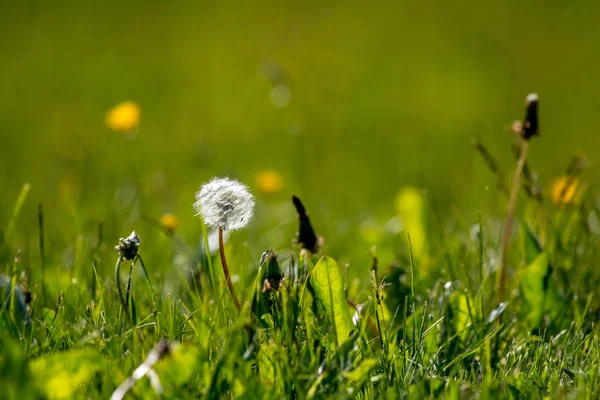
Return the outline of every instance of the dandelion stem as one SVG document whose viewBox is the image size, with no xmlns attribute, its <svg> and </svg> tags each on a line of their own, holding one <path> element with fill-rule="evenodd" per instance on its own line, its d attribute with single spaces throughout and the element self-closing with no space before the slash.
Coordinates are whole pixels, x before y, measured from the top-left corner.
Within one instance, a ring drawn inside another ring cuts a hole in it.
<svg viewBox="0 0 600 400">
<path fill-rule="evenodd" d="M 146 276 L 150 292 L 153 306 L 153 312 L 155 323 L 155 331 L 158 332 L 160 331 L 160 328 L 157 316 L 157 311 L 156 300 L 152 284 L 148 273 L 142 258 L 140 254 L 138 252 L 137 258 L 139 261 Z"/>
<path fill-rule="evenodd" d="M 219 241 L 220 257 L 225 277 L 227 281 L 228 286 L 237 310 L 241 313 L 241 306 L 237 297 L 235 293 L 233 285 L 230 274 L 228 268 L 225 255 L 223 239 L 223 229 L 220 227 L 218 233 Z"/>
<path fill-rule="evenodd" d="M 115 281 L 118 295 L 121 302 L 121 304 L 126 314 L 130 321 L 131 321 L 131 317 L 121 289 L 120 272 L 120 266 L 123 260 L 123 256 L 121 255 L 120 255 L 117 261 L 115 268 Z"/>
<path fill-rule="evenodd" d="M 510 194 L 507 213 L 504 227 L 503 238 L 503 244 L 498 275 L 498 284 L 497 297 L 498 303 L 502 302 L 504 297 L 506 272 L 506 261 L 509 245 L 516 206 L 517 198 L 520 186 L 520 180 L 528 153 L 529 141 L 525 139 L 522 142 L 520 157 L 517 162 L 513 183 Z"/>
<path fill-rule="evenodd" d="M 125 300 L 125 304 L 128 308 L 129 306 L 129 299 L 131 290 L 131 286 L 133 269 L 135 264 L 135 260 L 133 260 L 130 266 L 129 274 L 126 286 Z"/>
</svg>

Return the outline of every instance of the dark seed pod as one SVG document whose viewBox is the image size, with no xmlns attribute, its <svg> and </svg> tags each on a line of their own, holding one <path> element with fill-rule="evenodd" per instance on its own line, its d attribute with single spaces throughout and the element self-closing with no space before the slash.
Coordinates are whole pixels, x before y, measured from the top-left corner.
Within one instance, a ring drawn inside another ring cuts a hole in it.
<svg viewBox="0 0 600 400">
<path fill-rule="evenodd" d="M 313 253 L 316 253 L 318 250 L 318 240 L 305 209 L 305 208 L 301 201 L 297 196 L 293 196 L 292 200 L 297 211 L 299 216 L 299 227 L 298 240 L 301 244 L 303 248 L 308 250 Z"/>
<path fill-rule="evenodd" d="M 539 135 L 538 108 L 539 98 L 536 93 L 530 93 L 526 98 L 526 107 L 525 118 L 523 122 L 522 131 L 523 138 L 527 140 L 533 136 Z"/>
</svg>

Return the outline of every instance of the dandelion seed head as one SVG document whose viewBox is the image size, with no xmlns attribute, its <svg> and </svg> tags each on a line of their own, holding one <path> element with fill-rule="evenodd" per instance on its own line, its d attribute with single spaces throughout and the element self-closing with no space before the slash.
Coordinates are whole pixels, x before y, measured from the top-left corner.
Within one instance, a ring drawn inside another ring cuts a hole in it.
<svg viewBox="0 0 600 400">
<path fill-rule="evenodd" d="M 205 223 L 211 227 L 218 228 L 225 230 L 237 230 L 246 226 L 252 218 L 254 210 L 254 198 L 247 187 L 239 182 L 228 178 L 215 178 L 201 187 L 200 191 L 196 193 L 196 201 L 194 205 L 198 215 L 202 215 Z"/>
</svg>

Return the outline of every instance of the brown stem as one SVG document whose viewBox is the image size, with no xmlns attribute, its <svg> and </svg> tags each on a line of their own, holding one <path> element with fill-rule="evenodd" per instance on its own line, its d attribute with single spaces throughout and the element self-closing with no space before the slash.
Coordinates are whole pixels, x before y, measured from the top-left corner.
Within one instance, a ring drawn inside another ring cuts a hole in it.
<svg viewBox="0 0 600 400">
<path fill-rule="evenodd" d="M 503 246 L 501 256 L 498 283 L 497 297 L 498 303 L 502 302 L 504 297 L 506 272 L 506 261 L 509 245 L 516 206 L 516 203 L 520 185 L 520 178 L 522 174 L 526 159 L 529 145 L 528 140 L 523 140 L 521 150 L 520 156 L 517 162 L 513 183 L 510 194 L 507 213 L 504 227 L 503 238 Z"/>
<path fill-rule="evenodd" d="M 233 285 L 226 261 L 224 248 L 223 237 L 223 229 L 219 227 L 218 237 L 219 235 L 219 242 L 220 256 L 223 269 L 226 280 L 234 302 L 237 310 L 241 313 L 241 307 L 238 299 L 235 293 Z"/>
</svg>

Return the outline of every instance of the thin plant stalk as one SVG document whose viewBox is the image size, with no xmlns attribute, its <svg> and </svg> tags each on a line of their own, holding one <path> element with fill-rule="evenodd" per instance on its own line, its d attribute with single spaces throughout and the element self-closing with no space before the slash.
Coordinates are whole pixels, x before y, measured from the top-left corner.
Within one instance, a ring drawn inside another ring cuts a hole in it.
<svg viewBox="0 0 600 400">
<path fill-rule="evenodd" d="M 123 256 L 121 255 L 120 255 L 117 261 L 115 268 L 115 281 L 118 295 L 121 302 L 122 307 L 124 310 L 129 320 L 132 321 L 123 293 L 121 289 L 120 270 L 120 266 L 123 260 Z"/>
<path fill-rule="evenodd" d="M 131 289 L 131 287 L 132 275 L 135 264 L 135 260 L 133 260 L 130 265 L 129 274 L 126 286 L 125 303 L 128 308 L 129 306 L 129 300 Z"/>
<path fill-rule="evenodd" d="M 213 288 L 216 286 L 215 272 L 213 266 L 211 254 L 209 246 L 207 230 L 206 225 L 203 219 L 201 219 L 201 228 L 203 239 L 204 247 L 204 251 L 206 259 L 206 263 L 208 270 L 208 275 L 211 282 L 210 282 Z"/>
<path fill-rule="evenodd" d="M 16 225 L 16 222 L 20 214 L 31 187 L 28 183 L 24 184 L 15 204 L 6 230 L 3 239 L 0 243 L 0 251 L 4 249 L 9 242 L 11 238 Z"/>
<path fill-rule="evenodd" d="M 235 293 L 233 285 L 227 264 L 225 254 L 223 236 L 223 229 L 220 227 L 218 233 L 219 241 L 220 257 L 224 273 L 228 286 L 230 292 L 235 305 L 238 312 L 241 312 L 241 306 L 237 297 Z"/>
<path fill-rule="evenodd" d="M 504 226 L 503 238 L 503 242 L 498 279 L 498 284 L 497 297 L 498 303 L 502 302 L 504 298 L 506 275 L 506 262 L 511 235 L 518 194 L 520 186 L 520 180 L 526 160 L 528 152 L 529 144 L 529 140 L 522 140 L 521 152 L 517 164 L 509 199 L 508 209 Z"/>
<path fill-rule="evenodd" d="M 40 202 L 38 206 L 38 216 L 39 240 L 40 260 L 41 264 L 40 265 L 40 282 L 41 288 L 42 298 L 45 298 L 45 272 L 46 266 L 45 257 L 44 234 L 44 223 L 42 203 Z"/>
<path fill-rule="evenodd" d="M 151 298 L 153 306 L 153 314 L 155 322 L 156 331 L 159 332 L 160 328 L 157 316 L 157 310 L 155 294 L 153 288 L 150 278 L 142 258 L 140 254 L 138 252 L 137 259 L 139 261 L 141 265 L 147 280 L 151 296 Z"/>
</svg>

